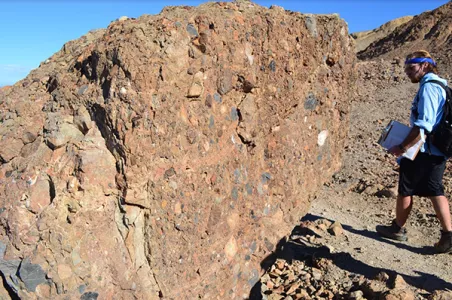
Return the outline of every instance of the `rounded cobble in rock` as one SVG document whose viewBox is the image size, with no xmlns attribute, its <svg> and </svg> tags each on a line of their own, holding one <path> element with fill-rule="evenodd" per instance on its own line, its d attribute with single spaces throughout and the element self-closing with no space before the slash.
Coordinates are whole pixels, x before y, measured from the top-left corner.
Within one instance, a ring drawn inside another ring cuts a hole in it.
<svg viewBox="0 0 452 300">
<path fill-rule="evenodd" d="M 358 291 L 355 291 L 351 293 L 350 292 L 349 299 L 354 300 L 359 300 L 363 299 L 363 295 L 364 295 L 362 291 L 360 290 L 356 290 Z"/>
<path fill-rule="evenodd" d="M 316 268 L 312 268 L 312 273 L 313 279 L 317 280 L 321 280 L 322 278 L 322 274 L 321 270 L 320 270 Z"/>
<path fill-rule="evenodd" d="M 342 225 L 338 222 L 336 222 L 329 228 L 329 232 L 335 236 L 339 236 L 343 234 L 343 230 Z"/>
</svg>

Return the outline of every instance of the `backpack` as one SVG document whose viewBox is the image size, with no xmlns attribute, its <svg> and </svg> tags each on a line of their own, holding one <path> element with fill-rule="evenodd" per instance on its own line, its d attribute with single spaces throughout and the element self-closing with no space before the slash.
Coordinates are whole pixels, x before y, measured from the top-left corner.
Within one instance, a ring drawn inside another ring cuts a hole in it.
<svg viewBox="0 0 452 300">
<path fill-rule="evenodd" d="M 444 89 L 446 93 L 446 97 L 443 109 L 443 115 L 440 122 L 434 130 L 429 134 L 427 138 L 430 143 L 438 148 L 445 156 L 450 157 L 452 156 L 452 89 L 441 82 L 437 80 L 429 80 L 428 82 L 435 83 L 439 85 Z"/>
</svg>

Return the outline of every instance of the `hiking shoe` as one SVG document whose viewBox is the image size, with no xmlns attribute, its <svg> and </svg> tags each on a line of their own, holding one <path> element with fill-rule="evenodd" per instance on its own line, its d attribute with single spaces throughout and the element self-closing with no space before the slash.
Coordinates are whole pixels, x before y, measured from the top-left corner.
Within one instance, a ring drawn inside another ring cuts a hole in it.
<svg viewBox="0 0 452 300">
<path fill-rule="evenodd" d="M 452 252 L 452 231 L 450 232 L 441 231 L 441 237 L 439 241 L 439 242 L 434 245 L 435 249 L 438 253 L 448 253 Z"/>
<path fill-rule="evenodd" d="M 392 225 L 380 225 L 376 226 L 376 230 L 379 234 L 381 236 L 391 239 L 401 241 L 406 241 L 408 240 L 406 228 L 398 226 L 395 220 L 393 220 L 391 224 Z"/>
</svg>

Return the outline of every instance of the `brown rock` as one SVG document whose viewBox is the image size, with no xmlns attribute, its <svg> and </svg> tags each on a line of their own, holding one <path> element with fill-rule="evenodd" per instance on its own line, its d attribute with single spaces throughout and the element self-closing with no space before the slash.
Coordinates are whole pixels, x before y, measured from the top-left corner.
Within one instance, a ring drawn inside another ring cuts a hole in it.
<svg viewBox="0 0 452 300">
<path fill-rule="evenodd" d="M 296 294 L 296 297 L 299 299 L 311 299 L 310 295 L 309 294 L 306 290 L 302 289 L 299 293 Z"/>
<path fill-rule="evenodd" d="M 401 275 L 396 275 L 392 284 L 392 288 L 395 289 L 402 289 L 406 288 L 407 284 Z"/>
<path fill-rule="evenodd" d="M 375 278 L 376 280 L 380 281 L 385 282 L 389 280 L 389 275 L 385 272 L 381 272 L 377 274 Z"/>
<path fill-rule="evenodd" d="M 295 284 L 291 284 L 289 288 L 286 292 L 287 295 L 293 295 L 295 293 L 296 289 L 298 289 L 300 285 L 300 283 L 293 283 Z"/>
<path fill-rule="evenodd" d="M 233 75 L 231 70 L 229 69 L 225 69 L 219 77 L 217 83 L 217 90 L 220 95 L 224 95 L 231 91 L 232 87 L 232 77 Z"/>
<path fill-rule="evenodd" d="M 304 15 L 279 9 L 270 9 L 251 3 L 208 3 L 197 7 L 168 7 L 159 14 L 113 21 L 108 27 L 69 42 L 26 78 L 27 84 L 14 85 L 0 96 L 0 119 L 7 122 L 0 127 L 2 139 L 0 147 L 1 167 L 0 208 L 7 207 L 7 213 L 0 213 L 1 230 L 8 233 L 6 249 L 13 249 L 11 260 L 27 257 L 53 278 L 50 294 L 73 298 L 81 298 L 79 287 L 84 285 L 103 298 L 134 299 L 189 299 L 200 294 L 206 299 L 243 297 L 259 278 L 260 262 L 274 250 L 283 236 L 293 227 L 293 222 L 308 211 L 310 199 L 328 178 L 340 168 L 348 124 L 349 105 L 354 96 L 355 58 L 346 23 L 335 15 Z M 334 66 L 325 66 L 324 55 L 334 58 Z M 40 173 L 35 185 L 27 175 Z"/>
<path fill-rule="evenodd" d="M 204 74 L 201 72 L 197 72 L 194 77 L 193 82 L 188 92 L 187 97 L 192 98 L 199 97 L 202 95 L 204 88 L 203 83 L 204 77 L 203 79 Z"/>
<path fill-rule="evenodd" d="M 33 141 L 33 142 L 26 144 L 22 147 L 20 151 L 20 155 L 25 158 L 26 158 L 37 152 L 39 148 L 42 144 L 42 142 L 41 138 L 38 138 Z"/>
<path fill-rule="evenodd" d="M 301 224 L 301 226 L 307 229 L 307 232 L 305 232 L 313 238 L 315 238 L 315 236 L 322 237 L 326 234 L 325 233 L 323 230 L 316 225 L 318 224 L 312 223 L 311 222 L 306 224 Z"/>
<path fill-rule="evenodd" d="M 434 291 L 428 298 L 428 300 L 448 300 L 452 299 L 452 291 L 446 291 L 436 290 L 438 291 Z"/>
<path fill-rule="evenodd" d="M 393 289 L 384 294 L 382 298 L 384 300 L 414 300 L 415 298 L 414 293 L 408 290 L 394 289 Z"/>
<path fill-rule="evenodd" d="M 13 139 L 3 138 L 0 142 L 0 161 L 7 162 L 11 160 L 19 154 L 24 144 L 21 139 Z"/>
<path fill-rule="evenodd" d="M 362 285 L 361 289 L 364 293 L 364 294 L 372 299 L 381 293 L 386 290 L 386 283 L 384 283 L 380 281 L 368 280 Z"/>
<path fill-rule="evenodd" d="M 29 131 L 25 132 L 24 133 L 21 139 L 22 139 L 22 140 L 24 144 L 28 144 L 34 142 L 36 140 L 37 136 L 33 133 Z"/>
<path fill-rule="evenodd" d="M 322 225 L 323 225 L 328 228 L 334 223 L 327 219 L 319 219 L 318 222 L 319 226 Z"/>
<path fill-rule="evenodd" d="M 78 110 L 75 116 L 74 117 L 74 125 L 84 134 L 85 134 L 92 128 L 92 124 L 91 117 L 88 111 L 85 107 L 81 106 Z"/>
<path fill-rule="evenodd" d="M 339 236 L 343 234 L 344 232 L 342 226 L 339 222 L 334 222 L 329 229 L 329 231 L 332 235 L 337 236 Z"/>
<path fill-rule="evenodd" d="M 276 261 L 276 265 L 279 270 L 283 270 L 285 265 L 285 261 L 281 259 L 279 259 Z"/>
<path fill-rule="evenodd" d="M 58 275 L 60 279 L 64 280 L 70 278 L 72 275 L 72 270 L 70 266 L 65 264 L 61 264 L 57 266 L 58 274 Z"/>
<path fill-rule="evenodd" d="M 82 139 L 83 135 L 81 131 L 76 127 L 72 124 L 67 123 L 63 123 L 53 130 L 46 134 L 46 142 L 51 149 L 56 149 L 62 147 L 71 141 L 78 141 Z"/>
<path fill-rule="evenodd" d="M 324 231 L 328 231 L 326 230 L 330 227 L 324 224 L 320 224 L 317 226 L 320 230 Z"/>
<path fill-rule="evenodd" d="M 35 213 L 39 213 L 46 207 L 50 204 L 55 192 L 56 191 L 52 190 L 54 188 L 50 183 L 49 179 L 39 175 L 35 183 L 31 185 L 30 190 L 29 209 Z"/>
<path fill-rule="evenodd" d="M 311 270 L 312 274 L 312 277 L 316 280 L 318 281 L 321 280 L 322 276 L 323 276 L 322 271 L 316 268 L 312 268 Z"/>
</svg>

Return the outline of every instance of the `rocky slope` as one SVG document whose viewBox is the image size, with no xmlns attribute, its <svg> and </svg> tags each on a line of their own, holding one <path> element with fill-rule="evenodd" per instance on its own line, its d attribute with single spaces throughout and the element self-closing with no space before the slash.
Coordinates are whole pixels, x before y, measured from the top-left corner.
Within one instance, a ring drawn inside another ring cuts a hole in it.
<svg viewBox="0 0 452 300">
<path fill-rule="evenodd" d="M 414 17 L 410 16 L 406 16 L 404 17 L 398 18 L 390 21 L 375 29 L 371 30 L 353 33 L 351 35 L 355 40 L 355 48 L 356 52 L 360 52 L 364 50 L 372 43 L 389 35 L 394 29 L 403 24 L 409 21 Z"/>
<path fill-rule="evenodd" d="M 358 53 L 358 58 L 366 60 L 378 58 L 383 58 L 390 59 L 395 57 L 399 57 L 402 53 L 408 53 L 420 49 L 425 49 L 431 52 L 437 61 L 441 63 L 445 71 L 450 72 L 451 58 L 452 9 L 452 3 L 449 2 L 434 10 L 422 13 L 406 23 L 401 25 L 386 37 L 376 41 L 364 50 Z"/>
<path fill-rule="evenodd" d="M 196 7 L 167 7 L 159 15 L 114 21 L 106 30 L 96 31 L 69 43 L 25 79 L 0 92 L 1 124 L 0 163 L 0 269 L 8 294 L 26 299 L 47 298 L 113 299 L 192 299 L 197 297 L 209 299 L 243 298 L 260 277 L 262 259 L 274 250 L 279 240 L 308 209 L 310 200 L 321 184 L 339 169 L 356 74 L 352 43 L 345 23 L 336 16 L 318 16 L 287 12 L 276 6 L 268 9 L 243 0 L 232 3 L 209 3 Z"/>
</svg>

